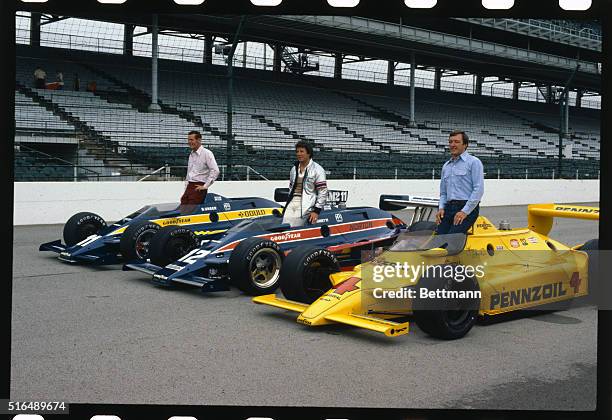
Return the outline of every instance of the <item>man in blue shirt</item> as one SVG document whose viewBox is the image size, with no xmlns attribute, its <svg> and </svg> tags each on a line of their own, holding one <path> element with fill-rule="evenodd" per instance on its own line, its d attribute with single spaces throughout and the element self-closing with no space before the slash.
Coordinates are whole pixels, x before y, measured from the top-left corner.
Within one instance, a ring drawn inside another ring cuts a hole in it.
<svg viewBox="0 0 612 420">
<path fill-rule="evenodd" d="M 479 204 L 484 192 L 484 179 L 483 166 L 481 161 L 467 152 L 469 138 L 464 131 L 452 131 L 449 137 L 449 147 L 452 158 L 443 165 L 440 186 L 439 210 L 436 215 L 437 234 L 460 233 L 466 233 L 476 220 L 479 213 Z"/>
</svg>

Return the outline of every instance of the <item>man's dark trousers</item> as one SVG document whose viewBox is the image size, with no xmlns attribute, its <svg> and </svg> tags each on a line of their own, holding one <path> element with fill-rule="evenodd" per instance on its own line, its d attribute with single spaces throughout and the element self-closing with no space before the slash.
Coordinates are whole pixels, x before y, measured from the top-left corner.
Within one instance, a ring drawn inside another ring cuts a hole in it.
<svg viewBox="0 0 612 420">
<path fill-rule="evenodd" d="M 446 203 L 445 208 L 445 212 L 440 224 L 439 224 L 435 233 L 440 234 L 466 233 L 475 222 L 479 214 L 479 206 L 478 204 L 471 213 L 467 215 L 463 222 L 458 225 L 454 225 L 454 216 L 465 206 L 466 202 L 465 200 L 453 200 Z"/>
</svg>

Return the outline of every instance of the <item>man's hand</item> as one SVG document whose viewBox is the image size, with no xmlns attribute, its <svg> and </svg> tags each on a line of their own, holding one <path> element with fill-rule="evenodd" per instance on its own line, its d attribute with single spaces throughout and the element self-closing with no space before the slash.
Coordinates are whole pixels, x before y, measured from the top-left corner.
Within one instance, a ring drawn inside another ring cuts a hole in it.
<svg viewBox="0 0 612 420">
<path fill-rule="evenodd" d="M 208 187 L 207 187 L 203 185 L 199 186 L 196 186 L 195 189 L 197 191 L 203 191 L 207 190 Z"/>
<path fill-rule="evenodd" d="M 444 216 L 444 209 L 439 209 L 437 213 L 436 214 L 436 224 L 440 225 L 439 224 L 441 223 L 442 219 Z"/>
<path fill-rule="evenodd" d="M 308 220 L 310 224 L 315 223 L 318 219 L 318 214 L 315 212 L 311 212 Z"/>
<path fill-rule="evenodd" d="M 464 220 L 467 216 L 467 214 L 461 211 L 457 212 L 454 218 L 454 225 L 458 225 L 464 221 Z"/>
</svg>

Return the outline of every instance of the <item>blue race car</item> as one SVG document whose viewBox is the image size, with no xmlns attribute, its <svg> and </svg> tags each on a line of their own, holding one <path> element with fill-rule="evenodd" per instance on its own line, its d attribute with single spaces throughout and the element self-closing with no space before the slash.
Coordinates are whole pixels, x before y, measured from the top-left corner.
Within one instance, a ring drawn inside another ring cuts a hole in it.
<svg viewBox="0 0 612 420">
<path fill-rule="evenodd" d="M 196 205 L 182 205 L 175 203 L 148 205 L 109 226 L 102 217 L 93 213 L 83 212 L 73 215 L 64 226 L 63 232 L 64 244 L 59 240 L 40 245 L 39 250 L 59 253 L 59 260 L 69 263 L 111 264 L 122 261 L 147 260 L 149 253 L 149 247 L 151 240 L 163 227 L 180 226 L 197 238 L 214 239 L 220 238 L 227 230 L 245 220 L 279 213 L 283 210 L 281 205 L 268 199 L 254 197 L 228 198 L 212 193 L 208 193 L 203 203 Z"/>
<path fill-rule="evenodd" d="M 154 284 L 166 286 L 182 283 L 199 287 L 204 292 L 228 290 L 232 283 L 248 295 L 260 295 L 272 293 L 278 286 L 279 274 L 285 256 L 290 252 L 301 252 L 294 250 L 315 247 L 321 249 L 319 253 L 308 258 L 318 258 L 319 264 L 310 264 L 319 270 L 333 272 L 343 269 L 349 269 L 362 262 L 362 252 L 391 245 L 402 230 L 407 228 L 404 222 L 387 211 L 370 207 L 345 208 L 341 200 L 325 207 L 316 223 L 293 227 L 283 223 L 280 214 L 243 221 L 229 230 L 219 239 L 199 239 L 192 231 L 181 226 L 164 227 L 151 241 L 150 262 L 137 262 L 125 264 L 123 270 L 137 270 L 151 275 Z M 276 189 L 275 201 L 286 201 L 286 189 Z M 346 192 L 330 191 L 330 195 L 343 195 L 346 199 Z M 421 225 L 421 228 L 433 229 L 430 221 L 428 227 Z M 312 278 L 321 278 L 319 274 Z"/>
</svg>

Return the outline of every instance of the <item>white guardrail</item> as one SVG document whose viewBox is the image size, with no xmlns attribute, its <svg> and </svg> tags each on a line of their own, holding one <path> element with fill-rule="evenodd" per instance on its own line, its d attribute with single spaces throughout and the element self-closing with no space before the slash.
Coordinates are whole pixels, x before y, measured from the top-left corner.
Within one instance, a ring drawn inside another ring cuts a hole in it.
<svg viewBox="0 0 612 420">
<path fill-rule="evenodd" d="M 90 211 L 98 214 L 108 221 L 115 221 L 148 204 L 178 202 L 184 188 L 184 182 L 16 182 L 14 194 L 14 225 L 63 224 L 73 214 L 82 211 Z M 599 202 L 599 180 L 504 180 L 486 179 L 485 192 L 482 202 L 482 206 L 523 205 L 533 203 L 555 202 L 560 203 Z M 439 180 L 328 180 L 328 186 L 332 189 L 349 191 L 347 206 L 378 206 L 379 194 L 411 194 L 423 196 L 438 196 Z M 289 186 L 287 181 L 220 181 L 213 184 L 211 191 L 228 197 L 255 196 L 273 199 L 275 188 Z"/>
</svg>

